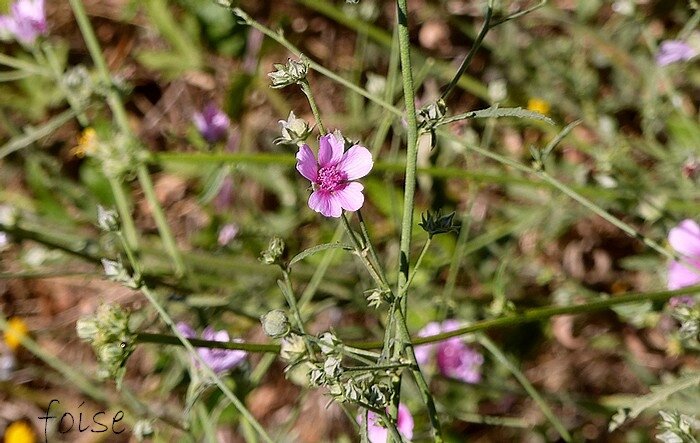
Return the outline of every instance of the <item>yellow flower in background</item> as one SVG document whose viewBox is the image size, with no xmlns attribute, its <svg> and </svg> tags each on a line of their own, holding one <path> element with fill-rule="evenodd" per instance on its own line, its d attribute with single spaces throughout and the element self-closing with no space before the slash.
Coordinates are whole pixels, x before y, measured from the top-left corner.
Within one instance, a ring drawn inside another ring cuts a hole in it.
<svg viewBox="0 0 700 443">
<path fill-rule="evenodd" d="M 26 336 L 28 329 L 27 325 L 23 320 L 17 317 L 13 317 L 8 320 L 8 327 L 4 335 L 4 340 L 7 346 L 13 351 L 14 351 L 20 346 L 22 337 Z"/>
<path fill-rule="evenodd" d="M 36 443 L 36 437 L 32 428 L 24 421 L 15 421 L 9 425 L 6 429 L 4 437 L 4 443 Z"/>
<path fill-rule="evenodd" d="M 539 98 L 532 98 L 528 100 L 527 107 L 528 110 L 538 112 L 544 115 L 548 115 L 551 109 L 549 102 Z"/>
<path fill-rule="evenodd" d="M 78 145 L 71 149 L 71 154 L 77 157 L 81 158 L 88 154 L 93 153 L 97 144 L 97 135 L 96 131 L 92 128 L 85 128 L 82 133 L 78 140 Z"/>
</svg>

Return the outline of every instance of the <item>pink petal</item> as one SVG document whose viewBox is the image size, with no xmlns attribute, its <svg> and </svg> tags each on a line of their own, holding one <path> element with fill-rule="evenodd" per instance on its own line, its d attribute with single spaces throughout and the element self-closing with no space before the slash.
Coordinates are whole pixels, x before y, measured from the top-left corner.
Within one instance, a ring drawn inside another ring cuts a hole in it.
<svg viewBox="0 0 700 443">
<path fill-rule="evenodd" d="M 341 216 L 342 210 L 339 199 L 328 191 L 318 190 L 312 193 L 308 200 L 308 204 L 311 209 L 327 217 L 332 217 L 337 218 Z"/>
<path fill-rule="evenodd" d="M 312 151 L 308 145 L 305 144 L 300 147 L 296 156 L 297 162 L 296 169 L 306 178 L 314 183 L 317 179 L 318 165 Z"/>
<path fill-rule="evenodd" d="M 346 173 L 348 180 L 354 180 L 366 176 L 371 170 L 373 166 L 372 154 L 365 147 L 358 145 L 354 145 L 343 155 L 338 165 L 340 170 Z"/>
<path fill-rule="evenodd" d="M 667 286 L 669 290 L 674 290 L 689 286 L 700 284 L 700 267 L 698 267 L 699 263 L 694 261 L 692 262 L 695 266 L 695 270 L 693 270 L 693 266 L 688 265 L 675 261 L 673 261 L 669 264 Z"/>
<path fill-rule="evenodd" d="M 700 256 L 700 227 L 695 221 L 688 219 L 684 220 L 670 231 L 668 237 L 669 242 L 674 249 L 681 254 L 691 257 Z"/>
<path fill-rule="evenodd" d="M 370 411 L 368 414 L 368 438 L 370 443 L 386 443 L 388 435 L 388 430 L 380 425 L 378 421 L 380 417 L 375 413 Z"/>
<path fill-rule="evenodd" d="M 178 331 L 185 337 L 188 338 L 192 338 L 196 336 L 196 332 L 194 330 L 191 326 L 184 322 L 179 322 L 176 326 Z"/>
<path fill-rule="evenodd" d="M 334 165 L 340 161 L 343 156 L 344 148 L 344 142 L 342 139 L 338 139 L 334 134 L 328 134 L 321 137 L 319 143 L 319 160 L 318 162 L 321 167 L 325 167 Z"/>
<path fill-rule="evenodd" d="M 397 425 L 398 430 L 400 434 L 404 436 L 407 440 L 411 440 L 413 436 L 414 421 L 412 416 L 408 408 L 402 403 L 400 403 L 398 408 Z"/>
<path fill-rule="evenodd" d="M 339 202 L 340 206 L 347 211 L 356 211 L 361 208 L 364 202 L 364 197 L 362 193 L 363 185 L 357 182 L 350 182 L 344 188 L 334 192 L 336 198 Z"/>
</svg>

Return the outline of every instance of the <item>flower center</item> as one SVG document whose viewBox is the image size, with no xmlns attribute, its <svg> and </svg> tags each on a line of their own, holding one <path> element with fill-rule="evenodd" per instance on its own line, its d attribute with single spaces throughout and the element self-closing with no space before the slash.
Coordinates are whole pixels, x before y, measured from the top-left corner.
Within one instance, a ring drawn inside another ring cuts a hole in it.
<svg viewBox="0 0 700 443">
<path fill-rule="evenodd" d="M 332 192 L 338 189 L 347 179 L 347 174 L 337 169 L 335 165 L 334 166 L 324 167 L 320 169 L 318 173 L 317 184 L 321 190 Z"/>
</svg>

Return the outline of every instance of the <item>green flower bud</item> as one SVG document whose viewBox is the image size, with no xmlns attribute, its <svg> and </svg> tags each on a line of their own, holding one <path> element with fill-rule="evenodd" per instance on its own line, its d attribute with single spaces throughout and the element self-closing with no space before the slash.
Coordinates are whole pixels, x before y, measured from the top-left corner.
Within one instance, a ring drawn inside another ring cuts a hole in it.
<svg viewBox="0 0 700 443">
<path fill-rule="evenodd" d="M 289 333 L 291 328 L 286 314 L 284 311 L 277 309 L 269 312 L 262 316 L 260 320 L 264 331 L 267 336 L 274 338 L 280 338 L 285 336 Z"/>
</svg>

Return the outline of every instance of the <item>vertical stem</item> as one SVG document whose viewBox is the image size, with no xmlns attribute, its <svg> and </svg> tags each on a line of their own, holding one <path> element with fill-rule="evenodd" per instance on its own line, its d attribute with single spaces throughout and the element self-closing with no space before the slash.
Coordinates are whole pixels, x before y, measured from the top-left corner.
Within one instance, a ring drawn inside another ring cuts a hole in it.
<svg viewBox="0 0 700 443">
<path fill-rule="evenodd" d="M 407 0 L 397 0 L 397 13 L 400 56 L 407 127 L 407 146 L 405 180 L 404 197 L 400 245 L 400 257 L 398 283 L 398 288 L 403 287 L 408 280 L 409 274 L 409 261 L 413 219 L 417 161 L 417 122 L 413 81 L 410 53 L 410 46 L 408 26 L 408 19 Z M 405 297 L 401 297 L 399 308 L 405 316 L 407 305 Z"/>
<path fill-rule="evenodd" d="M 325 128 L 322 123 L 319 110 L 315 100 L 309 84 L 307 80 L 300 82 L 302 90 L 307 97 L 315 119 L 320 131 L 321 135 L 325 135 L 327 132 Z"/>
<path fill-rule="evenodd" d="M 108 87 L 106 92 L 108 104 L 116 122 L 122 132 L 133 136 L 124 106 L 118 93 L 112 86 L 112 79 L 105 61 L 98 41 L 88 18 L 82 0 L 69 0 L 80 29 L 94 63 L 102 80 Z M 146 165 L 140 164 L 137 167 L 137 175 L 153 213 L 158 230 L 166 249 L 174 263 L 175 274 L 181 277 L 186 269 L 162 210 L 158 202 Z"/>
<path fill-rule="evenodd" d="M 169 227 L 164 213 L 157 199 L 151 178 L 147 168 L 144 164 L 137 165 L 137 175 L 145 196 L 150 205 L 157 228 L 161 236 L 164 246 L 174 263 L 173 263 L 176 275 L 180 277 L 184 275 L 186 269 L 182 258 L 177 247 L 175 240 Z"/>
<path fill-rule="evenodd" d="M 374 247 L 370 239 L 369 234 L 360 209 L 359 208 L 356 212 L 360 225 L 362 235 L 366 246 L 369 250 L 372 259 L 376 268 L 380 276 L 387 287 L 389 286 L 389 284 L 375 248 Z"/>
<path fill-rule="evenodd" d="M 130 248 L 138 254 L 139 252 L 138 237 L 129 206 L 128 198 L 122 187 L 122 185 L 118 180 L 113 177 L 108 176 L 108 180 L 114 197 L 116 208 L 120 218 L 120 226 L 126 241 Z"/>
</svg>

